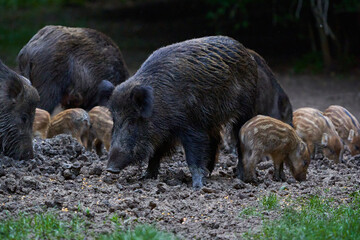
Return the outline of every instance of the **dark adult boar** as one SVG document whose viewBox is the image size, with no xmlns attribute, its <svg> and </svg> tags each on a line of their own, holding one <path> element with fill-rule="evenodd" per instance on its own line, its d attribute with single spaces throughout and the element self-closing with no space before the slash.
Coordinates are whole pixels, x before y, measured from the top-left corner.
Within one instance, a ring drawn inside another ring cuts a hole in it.
<svg viewBox="0 0 360 240">
<path fill-rule="evenodd" d="M 293 126 L 293 113 L 292 106 L 289 99 L 287 95 L 275 77 L 274 74 L 266 62 L 259 54 L 252 50 L 248 49 L 249 53 L 253 56 L 258 66 L 257 68 L 258 72 L 258 80 L 256 102 L 256 114 L 259 114 L 272 117 L 282 121 L 292 126 Z"/>
<path fill-rule="evenodd" d="M 30 81 L 11 70 L 0 61 L 0 79 L 1 83 L 0 88 L 0 100 L 1 104 L 0 109 L 0 151 L 5 155 L 15 159 L 29 159 L 33 158 L 32 133 L 32 129 L 36 106 L 39 101 L 39 96 L 35 88 L 31 86 Z"/>
<path fill-rule="evenodd" d="M 291 103 L 287 95 L 275 77 L 274 74 L 266 62 L 259 54 L 252 50 L 247 49 L 249 53 L 253 56 L 257 64 L 258 78 L 257 90 L 256 99 L 256 106 L 255 110 L 257 115 L 263 115 L 272 117 L 282 121 L 292 126 L 293 126 L 292 119 L 293 117 L 292 112 L 293 112 Z M 236 146 L 236 141 L 235 137 L 237 134 L 236 132 L 234 136 L 230 123 L 224 126 L 223 135 L 223 146 L 226 151 L 234 153 Z"/>
<path fill-rule="evenodd" d="M 181 142 L 184 148 L 189 169 L 192 175 L 193 186 L 196 190 L 203 186 L 203 178 L 213 170 L 218 153 L 218 147 L 220 140 L 220 127 L 230 119 L 234 119 L 234 130 L 238 132 L 242 124 L 254 115 L 257 78 L 256 63 L 241 43 L 231 38 L 222 36 L 215 36 L 190 40 L 163 47 L 154 52 L 142 65 L 135 75 L 116 87 L 110 99 L 109 104 L 113 117 L 114 122 L 110 153 L 107 170 L 116 174 L 129 164 L 144 160 L 149 160 L 147 171 L 144 177 L 151 178 L 157 178 L 161 157 L 169 154 L 174 147 L 177 141 Z"/>
<path fill-rule="evenodd" d="M 52 113 L 55 108 L 60 102 L 63 108 L 83 108 L 88 110 L 97 105 L 105 105 L 110 97 L 115 85 L 119 84 L 128 78 L 129 74 L 121 53 L 119 49 L 111 39 L 105 35 L 93 29 L 81 28 L 74 28 L 59 26 L 46 26 L 40 30 L 33 37 L 22 49 L 18 56 L 18 63 L 20 71 L 25 77 L 29 78 L 33 85 L 38 90 L 40 97 L 40 103 L 38 107 Z"/>
</svg>

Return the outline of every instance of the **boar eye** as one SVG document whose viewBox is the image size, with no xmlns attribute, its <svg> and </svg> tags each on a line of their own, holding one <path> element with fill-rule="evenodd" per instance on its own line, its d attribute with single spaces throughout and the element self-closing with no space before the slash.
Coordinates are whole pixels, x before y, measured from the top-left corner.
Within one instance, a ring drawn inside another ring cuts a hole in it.
<svg viewBox="0 0 360 240">
<path fill-rule="evenodd" d="M 21 121 L 24 123 L 26 123 L 28 118 L 26 114 L 22 114 L 24 115 L 21 115 Z"/>
<path fill-rule="evenodd" d="M 359 150 L 360 149 L 359 146 L 355 145 L 355 150 Z"/>
</svg>

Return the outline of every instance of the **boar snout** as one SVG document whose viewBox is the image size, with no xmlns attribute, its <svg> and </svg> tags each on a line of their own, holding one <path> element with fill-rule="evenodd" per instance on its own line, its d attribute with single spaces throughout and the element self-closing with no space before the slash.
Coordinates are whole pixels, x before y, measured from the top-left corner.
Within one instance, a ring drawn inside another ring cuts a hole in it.
<svg viewBox="0 0 360 240">
<path fill-rule="evenodd" d="M 306 172 L 302 172 L 300 173 L 295 175 L 294 178 L 298 181 L 305 181 L 306 179 Z"/>
<path fill-rule="evenodd" d="M 34 158 L 34 154 L 32 150 L 28 150 L 28 151 L 23 152 L 21 156 L 20 155 L 20 159 L 27 160 L 32 159 Z"/>
<path fill-rule="evenodd" d="M 127 155 L 123 153 L 117 148 L 113 148 L 115 149 L 111 149 L 106 171 L 113 173 L 118 173 L 127 166 L 131 163 L 131 162 L 130 158 L 126 156 Z"/>
</svg>

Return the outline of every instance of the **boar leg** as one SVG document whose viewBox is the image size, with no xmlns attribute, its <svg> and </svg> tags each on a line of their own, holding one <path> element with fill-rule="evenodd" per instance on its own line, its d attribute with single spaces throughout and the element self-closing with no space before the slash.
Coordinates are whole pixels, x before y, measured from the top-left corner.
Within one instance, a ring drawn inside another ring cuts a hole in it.
<svg viewBox="0 0 360 240">
<path fill-rule="evenodd" d="M 273 177 L 274 181 L 286 181 L 286 177 L 283 170 L 284 168 L 284 160 L 286 160 L 284 155 L 281 153 L 275 153 L 271 155 L 272 160 L 274 164 L 274 173 Z"/>
<path fill-rule="evenodd" d="M 87 143 L 88 145 L 88 135 L 89 134 L 85 133 L 81 136 L 81 141 L 83 145 L 86 149 L 88 148 Z"/>
<path fill-rule="evenodd" d="M 203 187 L 203 183 L 204 177 L 208 175 L 207 165 L 210 160 L 210 145 L 211 145 L 209 137 L 207 133 L 199 130 L 195 131 L 196 130 L 190 130 L 186 133 L 179 137 L 183 145 L 185 151 L 186 159 L 188 166 L 192 176 L 193 187 L 195 190 L 199 190 Z"/>
<path fill-rule="evenodd" d="M 141 178 L 144 179 L 156 179 L 158 175 L 159 171 L 160 164 L 160 160 L 161 160 L 163 156 L 167 155 L 173 148 L 175 144 L 173 141 L 169 141 L 169 142 L 164 144 L 158 148 L 156 150 L 154 154 L 149 160 L 149 161 L 147 169 L 145 173 Z"/>
<path fill-rule="evenodd" d="M 247 119 L 239 120 L 239 121 L 233 124 L 233 133 L 235 137 L 236 141 L 236 147 L 238 156 L 237 175 L 238 178 L 244 181 L 244 165 L 242 157 L 242 153 L 240 140 L 239 133 L 240 129 L 243 125 L 249 118 Z"/>
<path fill-rule="evenodd" d="M 284 171 L 283 172 L 284 164 L 282 161 L 279 165 L 278 162 L 276 165 L 274 162 L 274 180 L 277 181 L 286 181 L 286 177 Z"/>
<path fill-rule="evenodd" d="M 102 153 L 103 145 L 102 141 L 97 138 L 94 140 L 94 145 L 96 152 L 98 156 L 102 156 Z"/>
<path fill-rule="evenodd" d="M 209 133 L 210 137 L 210 157 L 209 161 L 207 165 L 207 168 L 209 172 L 209 178 L 213 170 L 218 159 L 219 151 L 219 145 L 221 141 L 220 133 L 218 131 L 214 130 Z"/>
<path fill-rule="evenodd" d="M 312 160 L 313 159 L 315 159 L 316 152 L 315 147 L 315 145 L 311 142 L 307 142 L 307 145 L 311 155 Z"/>
</svg>

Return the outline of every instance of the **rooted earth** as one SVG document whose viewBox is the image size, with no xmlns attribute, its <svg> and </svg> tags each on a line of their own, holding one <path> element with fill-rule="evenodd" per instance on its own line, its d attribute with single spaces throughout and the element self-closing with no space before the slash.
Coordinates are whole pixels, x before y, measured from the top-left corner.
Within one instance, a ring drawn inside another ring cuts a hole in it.
<svg viewBox="0 0 360 240">
<path fill-rule="evenodd" d="M 310 164 L 307 181 L 297 183 L 286 168 L 287 182 L 276 182 L 272 180 L 273 166 L 271 161 L 259 163 L 257 171 L 259 184 L 246 184 L 235 178 L 233 173 L 237 162 L 237 156 L 222 152 L 214 172 L 204 188 L 199 191 L 194 191 L 191 186 L 191 178 L 181 148 L 174 156 L 163 160 L 158 180 L 139 180 L 147 164 L 128 167 L 119 174 L 111 174 L 105 171 L 107 160 L 107 152 L 101 158 L 94 152 L 87 151 L 74 139 L 66 135 L 60 135 L 49 140 L 34 139 L 35 158 L 29 161 L 18 161 L 2 156 L 0 160 L 0 219 L 23 212 L 32 213 L 56 211 L 64 221 L 70 219 L 74 213 L 81 214 L 95 224 L 91 225 L 95 232 L 110 232 L 114 229 L 111 221 L 105 221 L 115 215 L 122 219 L 124 228 L 142 223 L 153 224 L 159 229 L 171 232 L 184 239 L 236 239 L 249 230 L 256 231 L 260 229 L 263 221 L 259 216 L 243 217 L 240 214 L 243 210 L 252 207 L 268 219 L 278 218 L 278 212 L 261 209 L 258 200 L 271 193 L 277 195 L 281 204 L 286 204 L 288 200 L 315 195 L 334 198 L 341 202 L 348 201 L 349 194 L 358 189 L 360 184 L 360 156 L 351 157 L 346 153 L 345 163 L 335 164 L 319 155 Z M 339 104 L 349 109 L 355 116 L 359 118 L 359 84 L 356 78 L 344 80 L 335 77 L 324 80 L 322 77 L 279 75 L 280 81 L 289 95 L 294 108 L 310 106 L 323 110 L 331 104 Z"/>
</svg>

